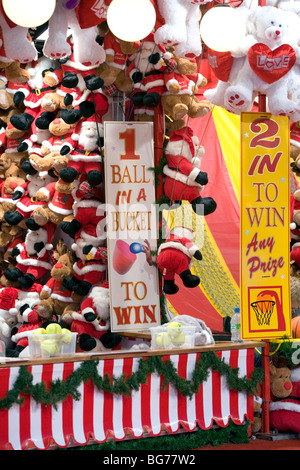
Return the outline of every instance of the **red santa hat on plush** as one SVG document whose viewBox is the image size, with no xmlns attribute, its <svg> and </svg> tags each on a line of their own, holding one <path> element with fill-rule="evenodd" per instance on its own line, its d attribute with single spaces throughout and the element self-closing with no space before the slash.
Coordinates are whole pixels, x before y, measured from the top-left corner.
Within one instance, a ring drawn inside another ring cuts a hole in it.
<svg viewBox="0 0 300 470">
<path fill-rule="evenodd" d="M 196 156 L 195 155 L 195 145 L 199 145 L 199 140 L 197 136 L 195 136 L 192 129 L 188 126 L 187 126 L 177 130 L 173 131 L 170 136 L 169 139 L 167 147 L 167 153 L 168 151 L 168 146 L 171 147 L 173 143 L 178 142 L 182 145 L 182 142 L 186 142 L 188 144 L 192 157 Z"/>
<path fill-rule="evenodd" d="M 20 306 L 25 303 L 35 304 L 39 302 L 40 298 L 40 291 L 41 293 L 43 287 L 41 284 L 35 283 L 29 288 L 30 289 L 24 290 L 15 289 L 17 292 L 17 296 L 14 300 L 13 305 L 10 309 L 9 312 L 10 315 L 17 315 L 19 310 Z M 12 296 L 13 296 L 15 295 L 15 292 Z M 9 288 L 4 288 L 7 289 Z"/>
</svg>

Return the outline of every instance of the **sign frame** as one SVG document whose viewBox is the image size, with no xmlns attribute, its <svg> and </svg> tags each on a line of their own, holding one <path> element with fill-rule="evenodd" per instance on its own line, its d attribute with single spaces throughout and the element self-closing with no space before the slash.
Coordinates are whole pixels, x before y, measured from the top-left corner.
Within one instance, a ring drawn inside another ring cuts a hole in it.
<svg viewBox="0 0 300 470">
<path fill-rule="evenodd" d="M 106 212 L 107 245 L 108 253 L 108 272 L 110 291 L 110 308 L 111 332 L 125 332 L 147 330 L 151 327 L 159 326 L 161 322 L 158 270 L 155 266 L 148 263 L 145 251 L 137 251 L 146 246 L 145 239 L 149 242 L 150 249 L 156 252 L 158 235 L 156 205 L 154 162 L 154 135 L 153 122 L 140 122 L 106 121 L 104 125 L 104 144 Z"/>
<path fill-rule="evenodd" d="M 284 336 L 291 337 L 290 263 L 290 176 L 289 121 L 286 116 L 273 116 L 269 113 L 249 112 L 242 112 L 241 117 L 241 170 L 240 265 L 241 313 L 241 335 L 243 340 L 263 340 L 279 338 Z"/>
</svg>

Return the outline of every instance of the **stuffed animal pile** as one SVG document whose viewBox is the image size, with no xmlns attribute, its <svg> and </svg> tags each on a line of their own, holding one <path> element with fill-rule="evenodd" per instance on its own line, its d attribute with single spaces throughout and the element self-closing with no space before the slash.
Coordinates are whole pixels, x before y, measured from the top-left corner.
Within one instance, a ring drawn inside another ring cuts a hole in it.
<svg viewBox="0 0 300 470">
<path fill-rule="evenodd" d="M 0 29 L 1 33 L 0 72 L 0 247 L 2 254 L 0 296 L 0 339 L 4 342 L 8 356 L 29 355 L 28 345 L 30 336 L 46 329 L 47 325 L 55 323 L 77 334 L 77 351 L 103 351 L 122 348 L 121 336 L 110 331 L 109 296 L 106 238 L 99 228 L 103 216 L 98 208 L 104 204 L 104 138 L 103 125 L 115 94 L 122 94 L 125 100 L 126 120 L 153 121 L 155 111 L 160 108 L 173 124 L 165 133 L 169 140 L 166 150 L 166 162 L 163 169 L 164 193 L 171 203 L 187 201 L 198 216 L 207 216 L 216 210 L 214 198 L 202 194 L 208 181 L 208 175 L 199 168 L 204 149 L 188 125 L 188 118 L 200 119 L 212 110 L 212 103 L 200 97 L 201 90 L 208 82 L 199 70 L 202 47 L 199 31 L 200 2 L 187 0 L 154 1 L 158 17 L 155 29 L 144 39 L 134 42 L 120 41 L 110 30 L 106 21 L 106 12 L 111 0 L 104 0 L 92 6 L 84 6 L 84 1 L 70 2 L 57 0 L 55 10 L 48 24 L 48 35 L 41 48 L 32 39 L 30 30 L 12 23 L 6 15 L 0 1 Z M 174 231 L 160 248 L 157 259 L 158 268 L 164 279 L 164 293 L 175 294 L 178 289 L 174 277 L 177 273 L 188 288 L 198 286 L 200 279 L 191 273 L 191 258 L 201 260 L 201 252 L 192 242 L 193 234 L 185 228 Z"/>
</svg>

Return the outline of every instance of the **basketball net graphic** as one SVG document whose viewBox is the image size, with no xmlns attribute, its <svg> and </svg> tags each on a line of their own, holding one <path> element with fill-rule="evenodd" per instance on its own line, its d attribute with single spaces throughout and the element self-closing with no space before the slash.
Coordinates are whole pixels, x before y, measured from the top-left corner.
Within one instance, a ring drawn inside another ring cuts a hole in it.
<svg viewBox="0 0 300 470">
<path fill-rule="evenodd" d="M 258 324 L 259 325 L 265 325 L 269 326 L 271 318 L 276 302 L 272 299 L 271 295 L 265 295 L 259 294 L 256 301 L 251 303 L 251 306 L 255 313 Z"/>
</svg>

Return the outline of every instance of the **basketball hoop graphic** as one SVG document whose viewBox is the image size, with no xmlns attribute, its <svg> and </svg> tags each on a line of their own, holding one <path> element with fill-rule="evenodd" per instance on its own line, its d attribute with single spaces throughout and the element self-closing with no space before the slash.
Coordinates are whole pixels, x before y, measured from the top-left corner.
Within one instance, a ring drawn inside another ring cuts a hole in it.
<svg viewBox="0 0 300 470">
<path fill-rule="evenodd" d="M 251 303 L 251 306 L 255 313 L 258 324 L 259 325 L 265 325 L 269 326 L 271 318 L 276 302 L 272 300 L 272 296 L 268 295 L 263 295 L 259 294 L 257 298 L 257 301 Z"/>
</svg>

